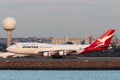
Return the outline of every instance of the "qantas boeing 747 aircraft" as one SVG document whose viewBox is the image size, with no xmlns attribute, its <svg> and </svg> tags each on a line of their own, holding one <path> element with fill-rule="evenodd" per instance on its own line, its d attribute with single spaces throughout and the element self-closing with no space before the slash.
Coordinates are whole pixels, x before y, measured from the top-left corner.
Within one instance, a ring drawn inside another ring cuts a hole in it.
<svg viewBox="0 0 120 80">
<path fill-rule="evenodd" d="M 94 52 L 103 50 L 107 50 L 109 47 L 110 42 L 115 32 L 115 30 L 113 29 L 111 29 L 109 30 L 96 40 L 93 43 L 89 45 L 76 45 L 72 44 L 74 45 L 66 44 L 56 44 L 58 45 L 54 44 L 40 43 L 17 43 L 7 48 L 8 53 L 9 52 L 10 52 L 14 53 L 10 55 L 14 56 L 12 55 L 15 54 L 13 55 L 19 54 L 26 54 L 24 55 L 28 54 L 26 55 L 35 54 L 40 54 L 42 56 L 48 57 L 56 55 L 61 56 L 65 56 L 69 54 L 84 54 Z M 7 55 L 3 56 L 7 58 Z M 8 56 L 10 56 L 9 54 Z"/>
</svg>

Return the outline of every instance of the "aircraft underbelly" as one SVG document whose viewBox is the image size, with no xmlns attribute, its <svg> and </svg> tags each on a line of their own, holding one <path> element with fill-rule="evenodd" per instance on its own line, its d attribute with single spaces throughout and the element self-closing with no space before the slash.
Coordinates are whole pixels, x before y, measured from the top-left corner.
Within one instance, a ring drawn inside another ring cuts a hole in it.
<svg viewBox="0 0 120 80">
<path fill-rule="evenodd" d="M 23 53 L 28 54 L 33 54 L 35 51 L 35 49 L 21 49 L 17 50 L 18 53 L 22 53 L 25 54 Z"/>
</svg>

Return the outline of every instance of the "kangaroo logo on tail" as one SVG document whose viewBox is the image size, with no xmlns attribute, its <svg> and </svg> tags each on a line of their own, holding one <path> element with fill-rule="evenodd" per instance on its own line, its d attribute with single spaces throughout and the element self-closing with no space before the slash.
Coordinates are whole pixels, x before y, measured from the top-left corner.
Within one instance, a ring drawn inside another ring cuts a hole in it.
<svg viewBox="0 0 120 80">
<path fill-rule="evenodd" d="M 101 46 L 109 46 L 111 40 L 114 34 L 115 30 L 113 29 L 108 30 L 106 33 L 105 33 L 99 38 L 88 47 L 91 47 L 94 48 L 92 47 L 97 48 Z"/>
<path fill-rule="evenodd" d="M 114 33 L 112 33 L 112 34 L 99 39 L 97 40 L 102 44 L 98 44 L 95 48 L 100 47 L 98 46 L 104 45 L 109 46 L 109 44 L 111 40 L 112 36 L 113 38 Z M 107 45 L 106 43 L 107 39 L 108 40 L 107 44 L 108 43 Z M 110 40 L 109 41 L 109 39 L 110 39 Z"/>
<path fill-rule="evenodd" d="M 115 30 L 113 29 L 111 29 L 109 30 L 100 37 L 94 42 L 89 46 L 87 48 L 86 47 L 82 53 L 83 54 L 87 53 L 94 52 L 102 50 L 104 50 L 108 49 L 110 42 L 115 32 Z"/>
</svg>

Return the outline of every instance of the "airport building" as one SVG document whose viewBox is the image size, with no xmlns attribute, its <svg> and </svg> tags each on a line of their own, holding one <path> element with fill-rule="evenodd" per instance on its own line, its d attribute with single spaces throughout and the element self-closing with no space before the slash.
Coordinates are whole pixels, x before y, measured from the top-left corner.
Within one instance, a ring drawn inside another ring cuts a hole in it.
<svg viewBox="0 0 120 80">
<path fill-rule="evenodd" d="M 85 36 L 85 40 L 84 38 L 85 42 L 85 44 L 91 44 L 94 40 L 93 36 Z"/>
<path fill-rule="evenodd" d="M 56 38 L 52 37 L 50 38 L 51 42 L 49 43 L 54 44 L 63 44 L 67 43 L 80 44 L 81 40 L 80 42 L 80 38 L 71 38 L 67 36 L 63 38 Z"/>
</svg>

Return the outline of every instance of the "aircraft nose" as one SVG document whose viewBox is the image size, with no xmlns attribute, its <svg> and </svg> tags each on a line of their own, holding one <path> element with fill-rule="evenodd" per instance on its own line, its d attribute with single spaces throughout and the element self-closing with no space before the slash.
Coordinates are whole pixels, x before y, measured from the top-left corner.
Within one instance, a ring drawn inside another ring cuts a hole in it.
<svg viewBox="0 0 120 80">
<path fill-rule="evenodd" d="M 16 47 L 17 46 L 13 45 L 9 47 L 8 46 L 7 51 L 13 51 Z"/>
<path fill-rule="evenodd" d="M 7 47 L 7 51 L 10 51 L 11 50 L 11 46 L 9 47 Z"/>
</svg>

